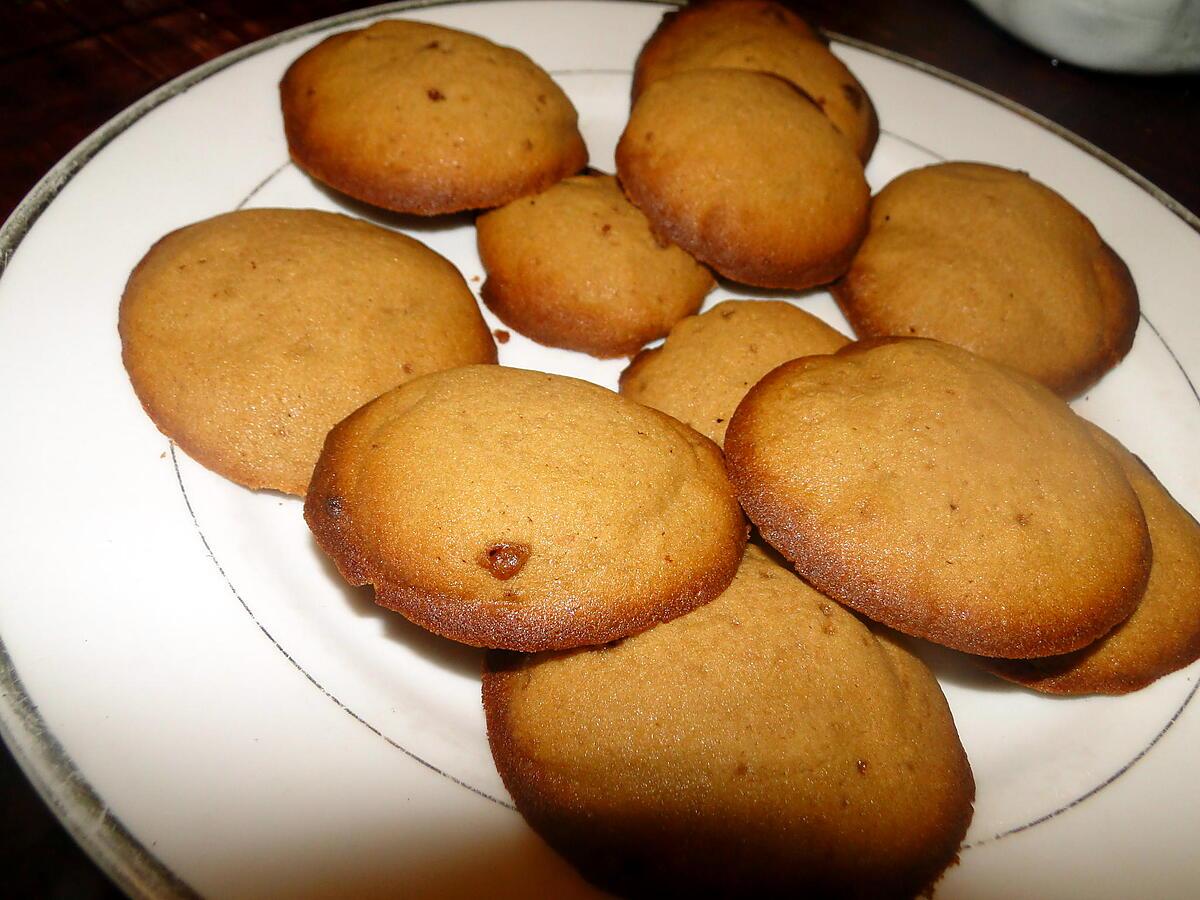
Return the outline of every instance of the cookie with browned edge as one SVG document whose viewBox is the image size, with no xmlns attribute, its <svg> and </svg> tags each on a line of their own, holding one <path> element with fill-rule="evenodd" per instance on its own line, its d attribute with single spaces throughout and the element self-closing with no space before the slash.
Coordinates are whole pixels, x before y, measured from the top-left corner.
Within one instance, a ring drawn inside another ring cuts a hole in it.
<svg viewBox="0 0 1200 900">
<path fill-rule="evenodd" d="M 413 377 L 448 367 L 496 361 L 496 347 L 467 285 L 452 264 L 416 240 L 366 222 L 316 210 L 252 209 L 218 216 L 174 231 L 155 244 L 132 273 L 121 300 L 119 322 L 123 360 L 139 399 L 158 427 L 192 457 L 222 475 L 250 488 L 269 488 L 303 496 L 328 429 L 363 403 Z"/>
<path fill-rule="evenodd" d="M 331 430 L 305 503 L 305 517 L 317 540 L 351 584 L 373 583 L 377 601 L 433 632 L 471 645 L 522 650 L 557 649 L 610 641 L 687 612 L 720 593 L 733 577 L 746 540 L 746 527 L 717 447 L 692 429 L 596 385 L 566 377 L 503 367 L 471 366 L 420 378 L 368 404 Z"/>
<path fill-rule="evenodd" d="M 465 32 L 413 21 L 386 20 L 363 29 L 334 34 L 295 60 L 279 84 L 285 131 L 292 160 L 312 177 L 354 198 L 395 211 L 426 215 L 497 206 L 543 189 L 586 165 L 587 155 L 571 102 L 545 71 L 520 52 Z"/>
<path fill-rule="evenodd" d="M 711 603 L 680 618 L 604 648 L 529 656 L 489 653 L 482 687 L 489 739 L 496 765 L 518 809 L 535 830 L 593 883 L 627 897 L 911 897 L 929 887 L 954 858 L 972 815 L 973 778 L 945 700 L 933 675 L 915 656 L 750 547 L 731 586 Z"/>
<path fill-rule="evenodd" d="M 1004 658 L 1046 656 L 1077 650 L 1101 636 L 1133 612 L 1146 585 L 1151 560 L 1149 535 L 1138 499 L 1116 460 L 1092 439 L 1085 424 L 1053 393 L 1027 376 L 950 345 L 923 339 L 885 339 L 850 345 L 834 355 L 800 358 L 776 368 L 751 390 L 736 411 L 724 441 L 729 470 L 745 510 L 764 536 L 817 588 L 866 615 L 899 630 L 966 652 Z"/>
<path fill-rule="evenodd" d="M 781 77 L 738 69 L 700 69 L 681 72 L 654 82 L 638 97 L 616 151 L 617 171 L 627 195 L 646 215 L 653 229 L 729 279 L 764 287 L 802 289 L 831 281 L 845 271 L 866 229 L 869 194 L 862 165 L 851 146 L 806 95 Z"/>
<path fill-rule="evenodd" d="M 714 283 L 711 273 L 678 247 L 655 239 L 644 215 L 626 199 L 614 177 L 598 174 L 568 178 L 536 196 L 520 199 L 476 219 L 479 254 L 488 275 L 481 292 L 485 303 L 511 328 L 545 345 L 583 351 L 599 357 L 630 356 L 650 341 L 664 336 L 676 321 L 695 312 Z"/>
<path fill-rule="evenodd" d="M 1092 645 L 1069 655 L 1032 660 L 990 660 L 987 664 L 996 674 L 1042 692 L 1056 694 L 1123 694 L 1143 688 L 1159 678 L 1188 665 L 1200 657 L 1200 525 L 1168 492 L 1141 460 L 1101 429 L 1092 425 L 1093 437 L 1115 456 L 1136 492 L 1146 516 L 1153 550 L 1153 559 L 1147 588 L 1137 608 L 1128 619 Z"/>
<path fill-rule="evenodd" d="M 858 337 L 893 335 L 928 337 L 952 343 L 1026 372 L 1063 396 L 1071 397 L 1089 386 L 1124 357 L 1132 345 L 1139 315 L 1138 295 L 1127 266 L 1102 239 L 1088 219 L 1057 193 L 1023 173 L 980 163 L 953 162 L 910 171 L 893 180 L 872 200 L 869 232 L 846 274 L 832 289 Z"/>
<path fill-rule="evenodd" d="M 688 317 L 675 326 L 663 345 L 640 352 L 620 376 L 621 394 L 676 417 L 721 445 L 733 411 L 749 389 L 768 372 L 784 362 L 802 356 L 834 352 L 849 342 L 847 338 L 818 318 L 784 301 L 730 301 L 721 302 L 700 316 Z"/>
<path fill-rule="evenodd" d="M 665 14 L 660 25 L 642 49 L 634 71 L 633 99 L 654 81 L 680 71 L 702 68 L 736 68 L 767 72 L 783 77 L 805 92 L 830 119 L 864 161 L 869 158 L 880 131 L 874 106 L 862 85 L 828 47 L 820 35 L 788 7 L 770 0 L 702 0 Z"/>
</svg>

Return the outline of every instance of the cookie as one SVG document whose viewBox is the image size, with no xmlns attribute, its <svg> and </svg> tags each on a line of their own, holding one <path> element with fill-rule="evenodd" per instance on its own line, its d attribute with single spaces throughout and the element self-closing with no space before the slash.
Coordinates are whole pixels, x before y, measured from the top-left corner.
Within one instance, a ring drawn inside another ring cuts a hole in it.
<svg viewBox="0 0 1200 900">
<path fill-rule="evenodd" d="M 616 151 L 618 174 L 629 198 L 645 213 L 656 233 L 679 245 L 724 276 L 751 285 L 799 290 L 827 282 L 844 273 L 866 229 L 869 194 L 861 163 L 851 147 L 815 105 L 792 84 L 772 75 L 734 69 L 707 69 L 682 72 L 654 82 L 638 98 Z"/>
<path fill-rule="evenodd" d="M 588 175 L 567 179 L 536 196 L 519 200 L 477 218 L 478 247 L 487 276 L 481 294 L 488 307 L 511 328 L 545 345 L 583 351 L 599 357 L 629 356 L 651 341 L 664 336 L 679 319 L 696 312 L 714 283 L 711 274 L 680 248 L 655 239 L 643 214 L 626 199 L 614 176 Z"/>
<path fill-rule="evenodd" d="M 805 92 L 827 116 L 864 162 L 869 158 L 879 135 L 878 117 L 866 91 L 849 70 L 829 49 L 821 37 L 787 6 L 768 0 L 707 0 L 668 13 L 640 53 L 634 72 L 633 96 L 635 100 L 650 83 L 678 72 L 706 68 L 735 68 L 767 72 L 784 78 Z"/>
<path fill-rule="evenodd" d="M 468 286 L 452 264 L 422 244 L 399 233 L 340 215 L 310 210 L 254 209 L 222 215 L 179 229 L 157 242 L 133 271 L 121 300 L 119 322 L 123 361 L 139 399 L 159 429 L 201 464 L 242 485 L 304 495 L 327 430 L 363 403 L 413 377 L 448 367 L 496 361 L 496 348 Z"/>
<path fill-rule="evenodd" d="M 950 345 L 922 339 L 888 339 L 850 345 L 832 356 L 810 356 L 784 364 L 761 380 L 738 406 L 724 441 L 729 470 L 746 512 L 764 535 L 813 586 L 873 619 L 904 632 L 971 653 L 1003 658 L 1045 656 L 1072 651 L 1090 643 L 1130 615 L 1145 589 L 1150 563 L 1150 542 L 1140 504 L 1116 461 L 1091 438 L 1084 424 L 1061 399 L 1030 378 Z"/>
<path fill-rule="evenodd" d="M 620 375 L 620 393 L 632 399 L 671 415 L 722 445 L 729 419 L 749 388 L 777 365 L 800 356 L 833 353 L 849 341 L 844 336 L 814 316 L 789 303 L 780 301 L 724 301 L 700 316 L 688 317 L 674 327 L 663 346 L 642 351 Z"/>
<path fill-rule="evenodd" d="M 715 597 L 732 579 L 746 539 L 746 528 L 716 446 L 688 427 L 596 385 L 566 377 L 501 367 L 472 366 L 431 375 L 411 382 L 365 406 L 331 430 L 305 503 L 305 517 L 317 540 L 351 584 L 373 583 L 377 601 L 433 632 L 471 645 L 522 650 L 557 649 L 610 641 L 679 615 Z"/>
<path fill-rule="evenodd" d="M 573 653 L 489 654 L 482 687 L 489 741 L 499 771 L 519 810 L 536 831 L 596 885 L 624 896 L 912 897 L 930 885 L 953 859 L 970 819 L 975 785 L 938 682 L 918 659 L 750 547 L 729 590 L 699 610 L 615 644 Z"/>
<path fill-rule="evenodd" d="M 588 158 L 573 105 L 549 75 L 522 53 L 468 33 L 417 22 L 391 20 L 331 36 L 294 61 L 279 84 L 285 131 L 292 160 L 313 178 L 356 199 L 399 212 L 430 215 L 497 206 L 538 191 L 583 168 Z"/>
<path fill-rule="evenodd" d="M 1023 173 L 977 163 L 944 163 L 904 173 L 885 187 L 872 201 L 869 232 L 844 278 L 834 285 L 833 292 L 858 337 L 893 335 L 929 337 L 955 344 L 1025 372 L 1068 398 L 1084 390 L 1124 357 L 1131 347 L 1139 316 L 1138 294 L 1127 267 L 1099 235 L 1089 220 L 1058 194 Z"/>
<path fill-rule="evenodd" d="M 1042 692 L 1056 694 L 1122 694 L 1138 690 L 1200 658 L 1200 525 L 1172 496 L 1137 457 L 1100 428 L 1091 426 L 1091 435 L 1117 459 L 1139 498 L 1147 520 L 1154 554 L 1148 584 L 1139 606 L 1128 619 L 1092 645 L 1069 655 L 1035 660 L 990 660 L 987 665 L 998 675 Z"/>
</svg>

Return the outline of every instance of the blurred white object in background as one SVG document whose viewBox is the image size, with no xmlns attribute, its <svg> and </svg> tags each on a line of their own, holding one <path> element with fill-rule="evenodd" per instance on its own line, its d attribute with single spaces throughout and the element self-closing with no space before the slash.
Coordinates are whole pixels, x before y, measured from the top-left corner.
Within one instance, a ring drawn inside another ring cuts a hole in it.
<svg viewBox="0 0 1200 900">
<path fill-rule="evenodd" d="M 1200 0 L 969 0 L 996 23 L 1036 48 L 1054 57 L 1089 68 L 1126 72 L 1159 73 L 1200 70 Z"/>
</svg>

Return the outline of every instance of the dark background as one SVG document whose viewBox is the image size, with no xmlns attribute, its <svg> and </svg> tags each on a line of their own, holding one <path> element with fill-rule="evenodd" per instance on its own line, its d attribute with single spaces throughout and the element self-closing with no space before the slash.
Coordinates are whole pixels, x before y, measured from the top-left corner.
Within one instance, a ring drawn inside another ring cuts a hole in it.
<svg viewBox="0 0 1200 900">
<path fill-rule="evenodd" d="M 164 82 L 220 54 L 289 27 L 364 5 L 336 0 L 183 0 L 4 0 L 0 6 L 0 217 L 6 217 L 48 169 L 99 125 Z M 1136 76 L 1091 72 L 1049 59 L 1000 31 L 962 0 L 814 0 L 791 4 L 815 25 L 908 55 L 984 86 L 1054 120 L 1131 167 L 1200 216 L 1200 75 Z M 0 895 L 60 898 L 104 898 L 121 896 L 55 822 L 6 752 L 0 748 Z"/>
</svg>

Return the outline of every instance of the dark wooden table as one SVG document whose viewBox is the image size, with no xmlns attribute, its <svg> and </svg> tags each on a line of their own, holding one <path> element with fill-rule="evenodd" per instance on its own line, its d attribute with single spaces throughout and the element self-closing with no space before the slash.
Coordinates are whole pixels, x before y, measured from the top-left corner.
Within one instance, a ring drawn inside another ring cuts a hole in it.
<svg viewBox="0 0 1200 900">
<path fill-rule="evenodd" d="M 363 5 L 330 0 L 9 0 L 0 6 L 0 218 L 6 218 L 37 180 L 59 159 L 100 124 L 167 80 L 211 58 L 283 29 Z M 1200 216 L 1200 75 L 1144 77 L 1089 72 L 1048 58 L 1004 34 L 961 0 L 918 0 L 904 4 L 885 0 L 807 0 L 793 4 L 816 25 L 919 59 L 993 90 L 1063 125 L 1138 172 L 1192 212 Z M 57 825 L 5 753 L 0 758 L 0 895 L 99 899 L 118 894 Z"/>
</svg>

